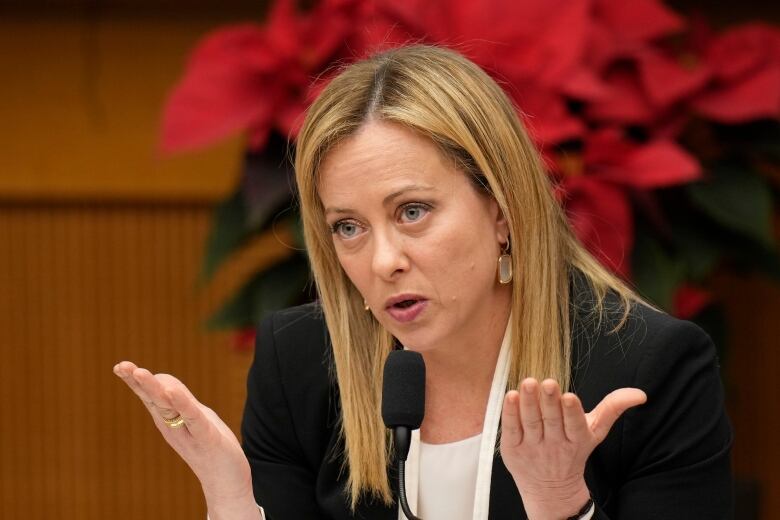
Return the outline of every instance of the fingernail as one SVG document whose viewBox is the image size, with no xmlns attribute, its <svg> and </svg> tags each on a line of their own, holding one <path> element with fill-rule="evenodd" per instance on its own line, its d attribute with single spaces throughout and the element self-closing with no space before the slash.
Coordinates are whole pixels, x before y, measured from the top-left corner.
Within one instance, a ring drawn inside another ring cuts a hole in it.
<svg viewBox="0 0 780 520">
<path fill-rule="evenodd" d="M 554 391 L 554 387 L 551 385 L 543 385 L 542 388 L 546 395 L 551 396 L 553 395 Z"/>
</svg>

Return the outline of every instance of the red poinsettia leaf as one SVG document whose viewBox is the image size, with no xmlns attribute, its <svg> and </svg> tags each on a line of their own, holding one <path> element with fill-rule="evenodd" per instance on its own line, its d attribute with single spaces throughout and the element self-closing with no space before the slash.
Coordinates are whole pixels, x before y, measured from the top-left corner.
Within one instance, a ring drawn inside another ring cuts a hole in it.
<svg viewBox="0 0 780 520">
<path fill-rule="evenodd" d="M 449 12 L 442 9 L 443 5 L 423 0 L 376 0 L 377 10 L 393 23 L 399 24 L 414 37 L 423 37 L 427 40 L 439 40 L 444 38 L 449 31 Z"/>
<path fill-rule="evenodd" d="M 696 97 L 692 104 L 695 110 L 703 116 L 716 121 L 733 124 L 745 122 L 761 118 L 780 118 L 780 66 L 774 66 L 765 68 L 739 82 L 719 88 L 713 88 Z"/>
<path fill-rule="evenodd" d="M 414 42 L 419 43 L 425 41 L 414 36 L 402 25 L 392 20 L 383 13 L 368 13 L 361 20 L 359 28 L 350 35 L 347 47 L 351 50 L 352 58 L 357 59 L 363 58 L 378 52 L 397 47 Z"/>
<path fill-rule="evenodd" d="M 572 0 L 524 0 L 520 2 L 513 0 L 493 0 L 489 2 L 476 2 L 472 0 L 452 0 L 445 2 L 436 2 L 440 7 L 439 17 L 448 20 L 444 37 L 450 39 L 456 39 L 487 48 L 499 49 L 513 44 L 517 39 L 539 34 L 541 29 Z"/>
<path fill-rule="evenodd" d="M 625 137 L 622 129 L 615 127 L 607 126 L 594 131 L 588 134 L 584 140 L 583 160 L 591 172 L 598 172 L 598 169 L 606 165 L 608 166 L 618 164 L 623 161 L 626 156 L 633 151 L 636 145 L 628 141 Z"/>
<path fill-rule="evenodd" d="M 703 174 L 698 160 L 672 141 L 656 141 L 638 147 L 626 154 L 618 164 L 598 176 L 639 189 L 651 189 L 688 183 L 700 179 Z"/>
<path fill-rule="evenodd" d="M 581 137 L 585 130 L 584 124 L 570 113 L 567 108 L 564 99 L 549 89 L 528 82 L 510 92 L 522 112 L 521 116 L 535 142 L 541 146 L 553 144 L 567 140 Z"/>
<path fill-rule="evenodd" d="M 193 54 L 183 78 L 170 94 L 164 109 L 162 126 L 161 149 L 165 153 L 198 148 L 247 128 L 270 124 L 277 96 L 271 92 L 273 86 L 262 80 L 262 71 L 252 64 L 249 56 L 264 52 L 264 38 L 256 25 L 241 25 L 219 31 L 206 39 Z"/>
<path fill-rule="evenodd" d="M 299 29 L 300 23 L 300 19 L 297 9 L 295 0 L 276 0 L 273 4 L 268 16 L 265 28 L 265 32 L 269 45 L 274 49 L 277 59 L 282 59 L 297 55 L 301 47 L 301 39 L 302 33 Z"/>
<path fill-rule="evenodd" d="M 604 21 L 617 38 L 622 40 L 645 41 L 664 36 L 679 30 L 683 27 L 683 21 L 681 17 L 656 0 L 634 0 L 630 1 L 620 0 L 595 0 L 597 16 Z"/>
<path fill-rule="evenodd" d="M 674 296 L 673 307 L 673 312 L 676 317 L 683 319 L 690 319 L 694 317 L 714 300 L 713 296 L 711 292 L 694 286 L 690 284 L 682 284 L 677 289 Z"/>
<path fill-rule="evenodd" d="M 528 45 L 521 47 L 522 52 L 516 53 L 514 63 L 525 72 L 526 77 L 532 77 L 541 83 L 551 85 L 556 85 L 563 82 L 580 61 L 585 48 L 589 20 L 588 11 L 589 3 L 584 0 L 572 0 L 562 5 L 560 10 L 545 23 L 540 25 L 540 29 Z"/>
<path fill-rule="evenodd" d="M 256 328 L 248 328 L 240 329 L 232 334 L 231 345 L 234 351 L 243 352 L 248 352 L 254 349 L 256 338 Z"/>
<path fill-rule="evenodd" d="M 258 56 L 264 56 L 272 64 L 276 63 L 273 50 L 267 48 L 266 30 L 264 26 L 252 23 L 242 23 L 223 27 L 210 33 L 200 41 L 190 54 L 187 62 L 185 74 L 197 73 L 201 69 L 211 69 L 219 65 L 234 66 L 250 62 L 256 67 L 256 62 L 251 61 Z"/>
<path fill-rule="evenodd" d="M 564 203 L 567 215 L 574 231 L 581 243 L 605 266 L 627 280 L 630 275 L 630 251 L 633 244 L 634 230 L 630 205 L 623 191 L 614 185 L 585 176 L 566 178 L 562 188 L 565 192 Z"/>
<path fill-rule="evenodd" d="M 773 64 L 776 68 L 780 62 L 780 30 L 764 24 L 755 23 L 739 26 L 713 39 L 706 51 L 706 59 L 719 79 L 726 81 L 736 80 L 759 69 Z"/>
<path fill-rule="evenodd" d="M 644 90 L 653 104 L 660 108 L 666 108 L 673 103 L 685 97 L 689 96 L 703 87 L 710 77 L 710 73 L 707 67 L 699 66 L 691 70 L 683 67 L 677 62 L 658 52 L 649 49 L 637 56 L 637 68 Z"/>
<path fill-rule="evenodd" d="M 615 70 L 607 75 L 605 82 L 610 90 L 609 94 L 602 100 L 596 100 L 587 106 L 586 113 L 589 119 L 628 125 L 638 124 L 643 125 L 650 125 L 656 115 L 656 111 L 641 87 L 635 74 L 627 68 L 621 68 Z"/>
<path fill-rule="evenodd" d="M 328 62 L 339 57 L 338 52 L 353 31 L 355 22 L 355 14 L 341 9 L 337 9 L 332 6 L 332 2 L 321 2 L 317 8 L 300 21 L 299 39 L 303 39 L 303 44 L 298 51 L 298 60 L 303 65 L 303 69 L 309 71 L 317 71 Z"/>
<path fill-rule="evenodd" d="M 575 66 L 569 73 L 566 79 L 559 86 L 559 91 L 563 94 L 576 99 L 587 101 L 601 101 L 607 98 L 609 94 L 609 89 L 593 70 L 588 69 L 583 66 Z"/>
</svg>

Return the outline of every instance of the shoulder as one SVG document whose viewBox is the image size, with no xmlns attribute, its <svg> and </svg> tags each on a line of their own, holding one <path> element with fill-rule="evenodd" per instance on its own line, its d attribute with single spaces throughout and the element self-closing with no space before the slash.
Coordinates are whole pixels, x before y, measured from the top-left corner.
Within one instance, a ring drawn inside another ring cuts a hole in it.
<svg viewBox="0 0 780 520">
<path fill-rule="evenodd" d="M 628 386 L 641 388 L 646 391 L 652 388 L 642 388 L 662 378 L 668 371 L 699 370 L 703 363 L 717 369 L 719 365 L 715 349 L 709 336 L 697 325 L 689 321 L 678 319 L 641 303 L 633 304 L 624 323 L 620 324 L 624 312 L 616 296 L 608 295 L 604 303 L 604 312 L 600 321 L 593 317 L 592 313 L 584 311 L 591 306 L 579 297 L 580 306 L 574 313 L 572 325 L 572 370 L 574 390 L 585 394 L 585 398 L 595 404 L 605 395 L 615 389 Z"/>
<path fill-rule="evenodd" d="M 320 304 L 315 302 L 273 312 L 264 319 L 258 328 L 255 357 L 264 359 L 266 363 L 274 363 L 280 381 L 288 392 L 297 393 L 295 389 L 302 386 L 307 388 L 309 392 L 316 390 L 325 391 L 329 385 L 332 368 L 332 354 L 328 332 Z"/>
<path fill-rule="evenodd" d="M 681 320 L 642 304 L 634 304 L 623 326 L 613 331 L 622 316 L 617 297 L 608 296 L 606 314 L 598 326 L 587 319 L 573 327 L 573 391 L 579 395 L 586 410 L 590 410 L 612 391 L 624 387 L 637 387 L 647 393 L 647 402 L 624 413 L 592 455 L 586 473 L 595 496 L 617 516 L 652 518 L 667 517 L 657 498 L 668 494 L 677 502 L 679 517 L 716 517 L 693 512 L 728 510 L 730 482 L 729 455 L 732 439 L 731 427 L 726 416 L 718 357 L 712 341 L 702 329 L 692 322 Z M 616 488 L 635 495 L 633 501 L 617 499 Z"/>
<path fill-rule="evenodd" d="M 328 333 L 320 306 L 315 303 L 275 311 L 262 320 L 257 332 L 254 360 L 247 377 L 247 396 L 242 427 L 246 446 L 260 446 L 269 439 L 274 440 L 273 448 L 265 451 L 284 453 L 291 460 L 304 459 L 310 467 L 319 467 L 324 457 L 324 453 L 338 418 L 336 391 L 332 376 L 332 358 Z"/>
</svg>

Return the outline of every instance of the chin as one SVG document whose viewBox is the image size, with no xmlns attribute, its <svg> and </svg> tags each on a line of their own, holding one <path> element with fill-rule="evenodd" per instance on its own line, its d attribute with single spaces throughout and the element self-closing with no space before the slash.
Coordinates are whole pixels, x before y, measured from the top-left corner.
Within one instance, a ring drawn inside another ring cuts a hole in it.
<svg viewBox="0 0 780 520">
<path fill-rule="evenodd" d="M 417 352 L 422 353 L 433 350 L 438 346 L 442 344 L 442 338 L 429 328 L 421 328 L 414 331 L 403 331 L 393 335 L 406 349 Z"/>
</svg>

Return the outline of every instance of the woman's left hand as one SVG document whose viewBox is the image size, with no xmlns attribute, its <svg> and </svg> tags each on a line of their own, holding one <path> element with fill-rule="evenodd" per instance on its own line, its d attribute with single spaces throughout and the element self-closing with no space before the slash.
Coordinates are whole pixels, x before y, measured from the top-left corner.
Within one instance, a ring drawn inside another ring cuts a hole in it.
<svg viewBox="0 0 780 520">
<path fill-rule="evenodd" d="M 607 435 L 614 423 L 628 408 L 642 404 L 646 401 L 646 394 L 637 388 L 622 388 L 609 393 L 590 413 L 585 413 L 578 397 L 572 393 L 561 395 L 558 382 L 548 379 L 539 384 L 537 380 L 529 378 L 523 381 L 519 391 L 510 391 L 505 396 L 502 413 L 501 454 L 504 463 L 514 479 L 522 498 L 529 520 L 563 519 L 576 514 L 588 500 L 589 494 L 584 478 L 585 464 L 592 451 Z"/>
</svg>

